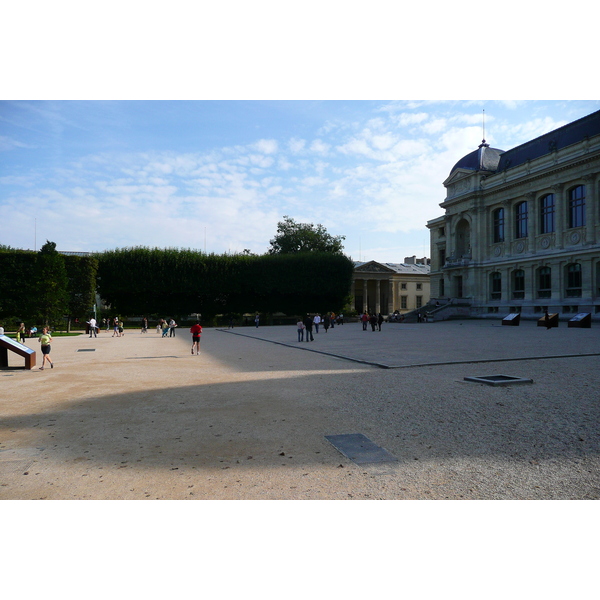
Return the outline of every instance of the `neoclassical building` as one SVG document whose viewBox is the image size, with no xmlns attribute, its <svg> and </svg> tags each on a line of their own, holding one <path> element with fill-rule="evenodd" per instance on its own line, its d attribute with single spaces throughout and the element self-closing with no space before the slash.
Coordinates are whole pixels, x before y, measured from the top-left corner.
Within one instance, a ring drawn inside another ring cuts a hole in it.
<svg viewBox="0 0 600 600">
<path fill-rule="evenodd" d="M 524 317 L 539 317 L 546 310 L 566 318 L 580 312 L 590 312 L 594 320 L 600 320 L 600 110 L 585 117 L 507 151 L 489 147 L 484 140 L 478 149 L 458 160 L 443 183 L 447 191 L 446 198 L 440 205 L 445 214 L 429 222 L 431 250 L 431 296 L 450 300 L 467 308 L 472 317 L 518 312 Z"/>
<path fill-rule="evenodd" d="M 430 300 L 429 262 L 427 258 L 418 259 L 414 256 L 405 258 L 404 263 L 380 263 L 375 261 L 363 262 L 355 262 L 351 292 L 353 299 L 353 306 L 359 314 L 365 311 L 390 315 L 396 310 L 402 314 L 420 308 Z"/>
</svg>

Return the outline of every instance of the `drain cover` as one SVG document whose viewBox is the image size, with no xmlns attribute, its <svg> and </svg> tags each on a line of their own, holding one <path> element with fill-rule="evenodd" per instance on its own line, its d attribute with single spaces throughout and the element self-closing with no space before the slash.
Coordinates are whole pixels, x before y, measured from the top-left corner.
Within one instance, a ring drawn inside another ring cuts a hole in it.
<svg viewBox="0 0 600 600">
<path fill-rule="evenodd" d="M 357 464 L 394 462 L 398 459 L 384 449 L 378 446 L 362 434 L 344 434 L 340 435 L 324 436 L 335 448 L 352 461 Z"/>
<path fill-rule="evenodd" d="M 491 375 L 489 376 L 469 377 L 465 377 L 464 380 L 473 382 L 482 383 L 495 386 L 501 385 L 514 384 L 529 383 L 533 383 L 532 379 L 503 375 Z"/>
<path fill-rule="evenodd" d="M 95 351 L 95 348 L 87 348 L 83 349 L 78 349 L 77 352 L 91 352 Z"/>
</svg>

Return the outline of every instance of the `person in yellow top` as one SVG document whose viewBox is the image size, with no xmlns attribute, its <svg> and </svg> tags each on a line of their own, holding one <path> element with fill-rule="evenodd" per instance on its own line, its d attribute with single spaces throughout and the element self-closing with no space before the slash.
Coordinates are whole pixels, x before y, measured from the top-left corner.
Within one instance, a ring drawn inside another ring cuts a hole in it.
<svg viewBox="0 0 600 600">
<path fill-rule="evenodd" d="M 51 345 L 52 338 L 49 332 L 47 327 L 44 327 L 41 335 L 39 339 L 43 356 L 43 361 L 40 370 L 43 370 L 46 359 L 50 364 L 51 368 L 53 368 L 53 363 L 50 358 Z"/>
</svg>

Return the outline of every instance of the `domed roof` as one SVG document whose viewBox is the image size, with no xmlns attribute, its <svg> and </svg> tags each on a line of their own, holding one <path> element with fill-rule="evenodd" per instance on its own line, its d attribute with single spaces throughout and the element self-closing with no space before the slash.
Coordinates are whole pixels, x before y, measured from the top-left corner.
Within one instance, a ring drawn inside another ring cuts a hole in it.
<svg viewBox="0 0 600 600">
<path fill-rule="evenodd" d="M 455 164 L 451 171 L 452 174 L 458 168 L 476 171 L 496 171 L 500 160 L 500 156 L 505 152 L 503 150 L 492 148 L 486 143 L 485 138 L 476 150 L 466 155 Z"/>
</svg>

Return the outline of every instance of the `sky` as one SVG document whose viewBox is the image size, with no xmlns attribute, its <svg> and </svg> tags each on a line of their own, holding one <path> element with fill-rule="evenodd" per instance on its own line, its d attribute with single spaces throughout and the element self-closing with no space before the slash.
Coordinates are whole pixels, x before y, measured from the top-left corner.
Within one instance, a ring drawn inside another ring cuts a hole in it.
<svg viewBox="0 0 600 600">
<path fill-rule="evenodd" d="M 600 101 L 571 101 L 265 100 L 76 100 L 9 100 L 0 102 L 0 243 L 18 248 L 38 249 L 49 239 L 62 251 L 93 251 L 138 246 L 193 248 L 211 253 L 266 252 L 284 214 L 301 223 L 322 224 L 330 234 L 344 236 L 344 252 L 355 260 L 401 262 L 408 256 L 429 256 L 429 233 L 425 222 L 441 215 L 445 189 L 442 184 L 459 158 L 476 149 L 484 137 L 492 147 L 506 150 L 599 109 Z"/>
<path fill-rule="evenodd" d="M 106 1 L 102 12 L 69 0 L 54 3 L 12 4 L 5 8 L 0 43 L 3 58 L 0 81 L 0 245 L 37 250 L 49 239 L 62 251 L 97 251 L 138 246 L 192 248 L 211 253 L 266 252 L 282 218 L 323 225 L 332 236 L 344 236 L 344 252 L 355 260 L 402 262 L 406 256 L 429 256 L 427 221 L 442 215 L 443 183 L 456 161 L 479 146 L 483 136 L 491 146 L 506 150 L 600 108 L 594 65 L 597 52 L 593 35 L 540 53 L 538 30 L 578 30 L 588 3 L 576 0 L 557 13 L 536 0 L 528 3 L 505 2 L 502 10 L 467 0 L 460 7 L 446 3 L 430 7 L 382 0 L 368 10 L 363 3 L 307 0 L 300 12 L 294 5 L 274 1 L 213 3 L 173 1 L 167 10 L 152 10 L 152 3 Z"/>
</svg>

